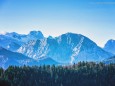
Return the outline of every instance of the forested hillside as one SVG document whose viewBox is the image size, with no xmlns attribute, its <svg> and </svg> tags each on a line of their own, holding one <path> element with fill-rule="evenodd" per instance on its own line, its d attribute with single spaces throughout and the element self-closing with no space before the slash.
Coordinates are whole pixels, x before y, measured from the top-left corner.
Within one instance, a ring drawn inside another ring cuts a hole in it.
<svg viewBox="0 0 115 86">
<path fill-rule="evenodd" d="M 0 86 L 115 86 L 115 64 L 112 64 L 106 65 L 102 63 L 97 64 L 93 62 L 78 62 L 80 63 L 68 66 L 54 66 L 56 65 L 49 66 L 51 65 L 35 66 L 31 67 L 27 66 L 20 67 L 16 66 L 10 66 L 8 69 L 4 70 L 1 67 L 0 70 Z"/>
</svg>

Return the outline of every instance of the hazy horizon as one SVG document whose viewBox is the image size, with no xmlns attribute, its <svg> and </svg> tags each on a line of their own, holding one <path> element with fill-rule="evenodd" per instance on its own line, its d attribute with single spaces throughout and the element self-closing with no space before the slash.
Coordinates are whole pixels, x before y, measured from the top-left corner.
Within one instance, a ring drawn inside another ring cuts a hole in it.
<svg viewBox="0 0 115 86">
<path fill-rule="evenodd" d="M 115 4 L 114 0 L 69 0 L 0 0 L 0 32 L 16 32 L 22 34 L 26 34 L 33 30 L 41 31 L 45 36 L 49 36 L 50 35 L 55 37 L 65 33 L 70 32 L 74 33 L 81 34 L 89 38 L 95 42 L 96 42 L 96 44 L 102 47 L 103 47 L 106 42 L 110 39 L 115 39 Z"/>
</svg>

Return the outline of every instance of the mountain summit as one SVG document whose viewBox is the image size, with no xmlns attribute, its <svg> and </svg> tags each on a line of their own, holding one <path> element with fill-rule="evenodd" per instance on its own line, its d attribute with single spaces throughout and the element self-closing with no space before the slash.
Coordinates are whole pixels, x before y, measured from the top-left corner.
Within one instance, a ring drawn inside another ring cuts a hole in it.
<svg viewBox="0 0 115 86">
<path fill-rule="evenodd" d="M 105 50 L 111 53 L 115 54 L 115 40 L 111 39 L 112 40 L 108 40 L 104 47 L 104 51 Z"/>
<path fill-rule="evenodd" d="M 30 31 L 30 33 L 28 35 L 35 37 L 39 39 L 45 38 L 44 37 L 41 31 Z"/>
<path fill-rule="evenodd" d="M 0 46 L 11 51 L 15 51 L 20 48 L 23 44 L 27 43 L 32 40 L 43 39 L 44 37 L 41 31 L 30 31 L 30 33 L 26 35 L 24 34 L 19 34 L 15 32 L 8 33 L 8 32 L 5 34 L 0 34 Z"/>
</svg>

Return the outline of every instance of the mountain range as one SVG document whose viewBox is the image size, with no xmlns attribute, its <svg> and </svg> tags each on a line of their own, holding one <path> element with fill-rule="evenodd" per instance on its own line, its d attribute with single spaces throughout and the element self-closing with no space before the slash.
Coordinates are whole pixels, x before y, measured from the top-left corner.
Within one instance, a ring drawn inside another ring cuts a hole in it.
<svg viewBox="0 0 115 86">
<path fill-rule="evenodd" d="M 0 66 L 3 67 L 7 67 L 10 65 L 20 65 L 18 66 L 25 65 L 37 65 L 50 64 L 48 65 L 57 64 L 71 64 L 76 63 L 80 61 L 87 61 L 102 62 L 108 59 L 113 56 L 114 56 L 115 52 L 114 53 L 115 47 L 115 41 L 113 40 L 109 40 L 103 49 L 100 47 L 98 45 L 88 38 L 87 37 L 80 34 L 70 33 L 66 33 L 56 37 L 48 36 L 50 37 L 44 37 L 44 36 L 41 31 L 31 31 L 30 33 L 26 35 L 24 34 L 20 34 L 13 32 L 12 33 L 0 34 Z"/>
</svg>

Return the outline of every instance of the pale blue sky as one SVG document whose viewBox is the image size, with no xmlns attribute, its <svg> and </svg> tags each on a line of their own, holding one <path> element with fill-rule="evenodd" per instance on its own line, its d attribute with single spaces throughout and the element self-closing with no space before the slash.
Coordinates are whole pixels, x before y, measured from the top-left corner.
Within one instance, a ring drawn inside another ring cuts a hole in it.
<svg viewBox="0 0 115 86">
<path fill-rule="evenodd" d="M 107 40 L 111 39 L 115 39 L 115 4 L 114 0 L 0 0 L 0 32 L 4 31 L 9 32 L 13 32 L 15 31 L 19 33 L 29 33 L 29 31 L 34 30 L 38 30 L 42 31 L 45 36 L 51 35 L 53 36 L 57 36 L 63 33 L 70 32 L 81 34 L 82 34 L 88 37 L 98 44 L 98 45 L 103 47 Z"/>
</svg>

